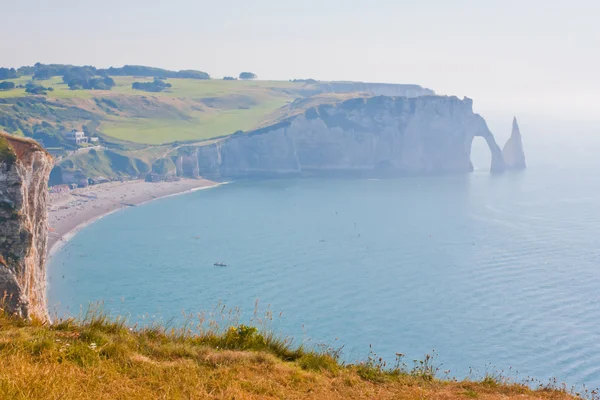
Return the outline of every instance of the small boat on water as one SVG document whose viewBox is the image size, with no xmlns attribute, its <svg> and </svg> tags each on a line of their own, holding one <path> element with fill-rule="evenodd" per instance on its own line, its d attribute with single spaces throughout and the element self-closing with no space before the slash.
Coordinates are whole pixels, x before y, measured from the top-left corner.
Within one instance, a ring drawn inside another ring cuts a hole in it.
<svg viewBox="0 0 600 400">
<path fill-rule="evenodd" d="M 222 262 L 216 262 L 215 261 L 214 266 L 224 267 L 228 265 Z"/>
</svg>

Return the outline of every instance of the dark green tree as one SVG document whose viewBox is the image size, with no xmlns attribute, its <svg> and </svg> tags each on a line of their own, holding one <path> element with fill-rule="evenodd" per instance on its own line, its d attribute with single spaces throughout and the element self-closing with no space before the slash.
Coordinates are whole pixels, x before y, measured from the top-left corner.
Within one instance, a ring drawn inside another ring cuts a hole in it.
<svg viewBox="0 0 600 400">
<path fill-rule="evenodd" d="M 17 71 L 13 68 L 6 68 L 2 67 L 1 69 L 0 67 L 0 79 L 12 79 L 17 78 Z"/>
<path fill-rule="evenodd" d="M 104 70 L 98 70 L 98 74 L 105 74 L 108 76 L 133 76 L 144 77 L 167 78 L 181 78 L 207 80 L 211 79 L 209 74 L 203 71 L 191 70 L 172 71 L 158 68 L 134 65 L 126 65 L 119 68 L 111 67 Z"/>
<path fill-rule="evenodd" d="M 4 91 L 11 90 L 15 88 L 15 84 L 12 82 L 2 81 L 4 82 L 0 82 L 0 91 Z"/>
<path fill-rule="evenodd" d="M 160 92 L 173 86 L 169 83 L 164 82 L 164 80 L 159 78 L 155 78 L 153 82 L 134 82 L 131 89 L 144 91 L 149 92 Z"/>
<path fill-rule="evenodd" d="M 17 74 L 19 77 L 22 76 L 30 76 L 34 74 L 35 70 L 36 69 L 32 66 L 22 66 L 17 69 Z"/>
<path fill-rule="evenodd" d="M 257 75 L 251 72 L 243 72 L 239 74 L 239 79 L 246 80 L 252 80 L 257 78 Z"/>
</svg>

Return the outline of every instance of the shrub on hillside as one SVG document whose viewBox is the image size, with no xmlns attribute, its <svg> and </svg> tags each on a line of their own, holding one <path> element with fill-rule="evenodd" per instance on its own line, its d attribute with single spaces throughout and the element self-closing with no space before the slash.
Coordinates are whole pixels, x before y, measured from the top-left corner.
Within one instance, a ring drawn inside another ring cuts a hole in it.
<svg viewBox="0 0 600 400">
<path fill-rule="evenodd" d="M 251 72 L 243 72 L 239 74 L 239 79 L 245 80 L 249 80 L 256 79 L 257 77 L 257 75 Z"/>
<path fill-rule="evenodd" d="M 7 91 L 15 88 L 15 84 L 12 82 L 2 81 L 4 82 L 0 82 L 0 91 Z"/>
<path fill-rule="evenodd" d="M 161 79 L 155 78 L 153 82 L 134 82 L 131 89 L 138 90 L 149 92 L 160 92 L 172 86 L 170 83 L 166 83 Z"/>
<path fill-rule="evenodd" d="M 39 95 L 47 95 L 47 91 L 51 91 L 55 90 L 51 87 L 45 87 L 41 85 L 31 82 L 25 85 L 25 92 L 30 94 Z"/>
<path fill-rule="evenodd" d="M 192 70 L 182 70 L 175 73 L 175 78 L 197 79 L 203 80 L 210 79 L 210 75 L 208 73 L 200 71 Z"/>
<path fill-rule="evenodd" d="M 59 147 L 63 147 L 64 138 L 57 133 L 55 128 L 53 127 L 43 129 L 35 127 L 38 129 L 33 132 L 32 137 L 33 138 L 44 145 L 44 147 L 52 147 L 54 148 Z"/>
<path fill-rule="evenodd" d="M 112 89 L 116 85 L 113 79 L 109 77 L 101 77 L 97 76 L 87 80 L 74 79 L 69 81 L 68 84 L 69 88 L 73 90 L 79 89 L 98 90 L 108 90 Z"/>
</svg>

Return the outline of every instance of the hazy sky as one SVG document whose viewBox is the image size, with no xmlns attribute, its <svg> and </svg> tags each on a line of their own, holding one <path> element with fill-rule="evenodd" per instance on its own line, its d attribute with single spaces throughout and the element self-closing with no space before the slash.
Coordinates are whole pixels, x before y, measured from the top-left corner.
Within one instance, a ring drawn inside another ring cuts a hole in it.
<svg viewBox="0 0 600 400">
<path fill-rule="evenodd" d="M 32 0 L 2 1 L 2 23 L 0 27 L 0 64 L 6 66 L 30 65 L 36 62 L 89 64 L 101 67 L 139 64 L 175 69 L 200 69 L 215 77 L 238 74 L 242 70 L 254 71 L 262 79 L 313 78 L 323 80 L 353 80 L 420 84 L 443 94 L 474 97 L 476 108 L 487 110 L 496 108 L 515 113 L 522 111 L 546 113 L 568 112 L 581 117 L 592 118 L 600 114 L 600 1 L 596 0 L 330 0 L 167 0 Z"/>
</svg>

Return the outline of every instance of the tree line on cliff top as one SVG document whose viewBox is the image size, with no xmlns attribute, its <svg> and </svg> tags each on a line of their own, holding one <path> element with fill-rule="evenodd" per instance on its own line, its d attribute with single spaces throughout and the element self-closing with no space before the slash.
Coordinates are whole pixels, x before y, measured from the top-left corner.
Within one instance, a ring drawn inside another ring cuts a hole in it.
<svg viewBox="0 0 600 400">
<path fill-rule="evenodd" d="M 11 68 L 0 67 L 0 79 L 14 79 L 23 76 L 31 76 L 35 80 L 43 80 L 58 76 L 67 76 L 75 74 L 81 74 L 82 69 L 88 72 L 92 71 L 96 75 L 103 77 L 114 76 L 132 76 L 147 77 L 199 79 L 202 80 L 211 79 L 210 75 L 206 72 L 195 70 L 186 70 L 174 71 L 158 68 L 143 66 L 131 65 L 127 65 L 118 68 L 112 67 L 105 69 L 98 69 L 92 66 L 78 66 L 63 64 L 45 64 L 37 63 L 32 66 L 24 66 L 17 69 Z"/>
<path fill-rule="evenodd" d="M 32 66 L 23 66 L 17 69 L 13 68 L 0 67 L 0 80 L 14 79 L 25 76 L 31 76 L 33 80 L 46 80 L 58 76 L 62 76 L 63 81 L 71 90 L 85 89 L 109 90 L 116 85 L 111 76 L 151 77 L 158 79 L 176 78 L 206 80 L 212 79 L 208 73 L 196 70 L 186 70 L 174 71 L 152 67 L 133 65 L 126 65 L 122 67 L 111 67 L 103 70 L 92 66 L 78 66 L 63 64 L 47 64 L 37 63 Z M 256 74 L 247 71 L 239 74 L 239 80 L 252 80 L 257 78 Z M 139 83 L 134 89 L 153 91 L 159 91 L 164 89 L 152 84 L 142 89 Z M 4 82 L 0 90 L 11 90 L 16 86 L 8 82 Z M 235 80 L 236 78 L 227 76 L 223 80 Z"/>
<path fill-rule="evenodd" d="M 110 90 L 116 85 L 111 76 L 130 76 L 164 78 L 180 78 L 206 80 L 211 79 L 210 75 L 204 71 L 190 70 L 172 71 L 158 68 L 142 66 L 128 65 L 119 68 L 111 67 L 107 69 L 98 69 L 92 66 L 77 66 L 62 64 L 45 64 L 37 63 L 33 66 L 24 66 L 17 69 L 0 67 L 0 80 L 15 79 L 24 76 L 31 76 L 34 81 L 39 81 L 49 79 L 57 76 L 61 76 L 64 83 L 68 85 L 70 89 L 75 90 L 87 89 L 106 90 Z M 0 90 L 10 90 L 14 88 L 14 83 L 10 82 L 2 82 L 2 86 Z M 41 92 L 32 94 L 45 94 Z"/>
<path fill-rule="evenodd" d="M 14 79 L 25 76 L 31 76 L 33 80 L 46 80 L 58 76 L 62 76 L 64 82 L 72 89 L 90 89 L 109 90 L 116 85 L 110 76 L 121 76 L 150 77 L 162 79 L 173 78 L 207 80 L 212 79 L 208 73 L 197 70 L 185 70 L 175 71 L 152 67 L 135 65 L 126 65 L 122 67 L 110 67 L 102 70 L 92 66 L 77 66 L 65 64 L 47 64 L 37 63 L 32 66 L 24 66 L 17 68 L 0 67 L 0 80 Z M 246 71 L 240 73 L 238 78 L 242 80 L 250 80 L 257 79 L 257 74 Z M 237 78 L 227 76 L 223 80 L 236 80 Z M 2 90 L 9 90 L 13 88 L 7 85 Z"/>
</svg>

